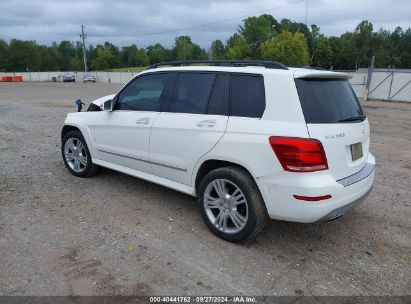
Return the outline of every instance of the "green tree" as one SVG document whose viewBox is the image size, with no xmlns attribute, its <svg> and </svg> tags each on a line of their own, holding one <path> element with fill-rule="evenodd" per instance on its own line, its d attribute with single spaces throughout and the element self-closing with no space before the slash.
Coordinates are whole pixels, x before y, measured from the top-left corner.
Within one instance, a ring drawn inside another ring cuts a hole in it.
<svg viewBox="0 0 411 304">
<path fill-rule="evenodd" d="M 281 33 L 283 31 L 287 31 L 293 33 L 303 33 L 307 41 L 308 48 L 310 55 L 310 59 L 312 56 L 312 49 L 313 51 L 312 38 L 313 34 L 309 29 L 306 24 L 299 22 L 294 22 L 289 19 L 283 18 L 280 22 L 276 28 L 277 33 Z M 319 31 L 319 28 L 315 25 L 310 26 L 313 28 L 318 28 Z"/>
<path fill-rule="evenodd" d="M 321 34 L 319 37 L 317 37 L 313 43 L 315 46 L 314 51 L 311 62 L 313 66 L 321 67 L 326 68 L 330 68 L 332 64 L 332 51 L 330 43 L 328 39 L 328 38 Z"/>
<path fill-rule="evenodd" d="M 9 60 L 10 60 L 9 55 L 10 57 L 9 46 L 4 40 L 0 40 L 0 71 L 6 71 L 9 69 L 10 65 Z"/>
<path fill-rule="evenodd" d="M 224 59 L 224 55 L 225 49 L 223 42 L 220 40 L 214 40 L 211 45 L 210 50 L 210 54 L 212 59 L 215 60 L 219 60 Z"/>
<path fill-rule="evenodd" d="M 238 33 L 243 36 L 246 40 L 248 44 L 250 51 L 250 55 L 252 59 L 261 59 L 261 51 L 260 47 L 263 42 L 272 38 L 275 34 L 274 27 L 278 26 L 278 22 L 270 15 L 265 14 L 257 17 L 249 17 L 243 21 L 243 25 L 238 26 Z"/>
<path fill-rule="evenodd" d="M 269 41 L 262 44 L 262 55 L 264 59 L 269 60 L 273 60 L 278 61 L 287 65 L 307 65 L 309 62 L 309 55 L 307 43 L 305 38 L 302 33 L 294 33 L 284 31 L 280 34 Z"/>
<path fill-rule="evenodd" d="M 401 59 L 400 67 L 405 68 L 410 68 L 411 66 L 411 28 L 409 27 L 402 35 L 399 43 L 399 47 L 398 47 L 400 51 L 399 55 Z"/>
<path fill-rule="evenodd" d="M 357 26 L 354 33 L 356 50 L 356 57 L 355 70 L 362 65 L 367 66 L 370 61 L 370 48 L 372 37 L 373 27 L 372 23 L 367 20 L 362 20 Z"/>
<path fill-rule="evenodd" d="M 92 60 L 91 67 L 94 70 L 108 70 L 106 69 L 116 68 L 120 66 L 120 53 L 118 48 L 112 44 L 106 41 L 104 45 L 97 45 L 96 48 L 96 58 Z"/>
<path fill-rule="evenodd" d="M 375 55 L 375 66 L 381 68 L 385 68 L 389 66 L 397 66 L 401 64 L 400 58 L 398 56 L 399 52 L 398 45 L 392 41 L 392 34 L 387 30 L 380 29 L 377 33 L 373 33 L 372 46 L 372 54 Z"/>
<path fill-rule="evenodd" d="M 311 49 L 312 47 L 311 56 L 311 65 L 320 67 L 327 68 L 331 67 L 332 61 L 332 51 L 330 43 L 327 37 L 320 33 L 320 28 L 315 25 L 312 25 L 311 36 L 312 42 Z"/>
<path fill-rule="evenodd" d="M 272 16 L 268 14 L 245 19 L 239 26 L 236 33 L 229 38 L 225 46 L 220 40 L 214 40 L 209 49 L 209 56 L 213 59 L 273 59 L 294 64 L 307 64 L 305 49 L 309 51 L 309 60 L 310 64 L 327 68 L 332 67 L 336 69 L 354 69 L 368 66 L 373 55 L 375 55 L 375 67 L 384 67 L 411 68 L 411 29 L 396 28 L 392 31 L 382 28 L 378 31 L 374 31 L 372 24 L 366 20 L 361 21 L 356 28 L 337 37 L 327 37 L 320 32 L 320 28 L 313 24 L 309 30 L 305 24 L 287 19 L 283 19 L 279 22 Z M 0 71 L 7 71 L 54 71 L 83 70 L 83 57 L 81 41 L 68 41 L 54 42 L 50 45 L 39 45 L 34 41 L 25 41 L 14 39 L 10 41 L 5 41 L 0 39 Z M 125 46 L 121 49 L 109 42 L 97 46 L 89 45 L 87 52 L 89 66 L 93 69 L 109 69 L 126 66 L 142 66 L 163 61 L 190 59 L 208 59 L 206 51 L 192 41 L 189 36 L 181 36 L 175 38 L 175 46 L 170 50 L 158 43 L 150 46 L 145 49 L 138 48 L 135 44 Z M 282 34 L 287 32 L 292 34 Z"/>
<path fill-rule="evenodd" d="M 15 71 L 40 71 L 40 59 L 38 46 L 37 46 L 35 41 L 24 41 L 15 39 L 11 39 L 9 47 L 9 54 L 10 70 Z"/>
<path fill-rule="evenodd" d="M 40 70 L 43 71 L 54 71 L 59 70 L 58 59 L 58 52 L 56 48 L 52 47 L 43 46 L 39 46 L 40 66 Z"/>
<path fill-rule="evenodd" d="M 136 57 L 136 66 L 148 66 L 150 63 L 150 59 L 146 52 L 143 48 L 141 48 L 137 50 Z"/>
<path fill-rule="evenodd" d="M 150 63 L 152 64 L 166 61 L 168 60 L 167 57 L 167 50 L 159 43 L 156 44 L 148 47 L 147 48 L 147 53 L 150 59 Z"/>
<path fill-rule="evenodd" d="M 355 39 L 355 35 L 351 32 L 347 32 L 339 37 L 330 37 L 329 40 L 332 51 L 332 65 L 334 69 L 351 70 L 356 68 L 356 57 L 357 53 Z"/>
<path fill-rule="evenodd" d="M 175 45 L 173 49 L 174 58 L 177 60 L 194 60 L 205 59 L 207 58 L 206 51 L 202 49 L 196 44 L 192 42 L 190 37 L 188 36 L 180 36 L 176 38 L 175 39 Z"/>
<path fill-rule="evenodd" d="M 137 55 L 138 49 L 136 45 L 135 44 L 131 44 L 133 45 L 127 46 L 122 48 L 122 53 L 121 51 L 122 57 L 122 65 L 125 67 L 133 67 L 137 66 Z"/>
<path fill-rule="evenodd" d="M 76 50 L 75 50 L 73 42 L 67 41 L 61 41 L 57 48 L 59 56 L 58 57 L 58 63 L 60 70 L 64 71 L 68 71 L 72 69 L 71 64 L 71 59 L 75 56 Z"/>
<path fill-rule="evenodd" d="M 246 38 L 241 35 L 237 34 L 232 35 L 227 42 L 227 46 L 226 51 L 225 58 L 233 60 L 250 59 L 251 59 L 251 50 L 247 41 Z"/>
</svg>

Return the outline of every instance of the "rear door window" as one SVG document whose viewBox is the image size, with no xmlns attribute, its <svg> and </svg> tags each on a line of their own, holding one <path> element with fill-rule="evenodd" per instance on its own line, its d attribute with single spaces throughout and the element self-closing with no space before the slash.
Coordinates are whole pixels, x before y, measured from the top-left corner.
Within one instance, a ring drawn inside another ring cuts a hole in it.
<svg viewBox="0 0 411 304">
<path fill-rule="evenodd" d="M 295 79 L 296 86 L 304 115 L 307 123 L 316 124 L 337 123 L 361 121 L 365 119 L 365 117 L 359 102 L 353 90 L 347 80 L 343 79 L 302 79 Z"/>
<path fill-rule="evenodd" d="M 214 83 L 212 94 L 211 94 L 207 109 L 206 114 L 215 115 L 228 115 L 228 79 L 226 74 L 218 74 L 216 79 Z"/>
<path fill-rule="evenodd" d="M 214 73 L 180 73 L 177 78 L 173 94 L 173 98 L 168 112 L 184 113 L 205 114 L 213 86 L 216 76 Z"/>
<path fill-rule="evenodd" d="M 231 93 L 231 108 L 230 115 L 244 117 L 261 118 L 265 109 L 265 97 L 263 77 L 258 75 L 237 75 L 233 74 L 231 77 L 230 91 Z"/>
</svg>

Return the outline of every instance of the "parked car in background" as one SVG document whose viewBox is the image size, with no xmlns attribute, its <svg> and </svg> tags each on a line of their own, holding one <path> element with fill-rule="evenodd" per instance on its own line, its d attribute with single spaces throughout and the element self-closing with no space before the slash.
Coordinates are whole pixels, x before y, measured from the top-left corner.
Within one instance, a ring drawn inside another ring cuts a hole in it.
<svg viewBox="0 0 411 304">
<path fill-rule="evenodd" d="M 63 82 L 75 82 L 75 75 L 68 73 L 67 73 L 63 75 Z"/>
<path fill-rule="evenodd" d="M 280 63 L 261 61 L 216 61 L 214 66 L 206 65 L 185 66 L 188 62 L 176 62 L 156 64 L 136 76 L 117 93 L 96 100 L 86 113 L 68 113 L 61 135 L 63 160 L 70 173 L 79 177 L 91 177 L 102 166 L 153 182 L 197 197 L 201 214 L 208 228 L 219 237 L 229 241 L 239 241 L 256 235 L 263 227 L 268 218 L 305 223 L 336 219 L 363 201 L 371 191 L 374 180 L 375 157 L 369 152 L 370 132 L 368 120 L 348 81 L 348 74 L 304 68 L 288 68 Z"/>
<path fill-rule="evenodd" d="M 85 74 L 83 79 L 84 83 L 89 82 L 91 82 L 95 83 L 96 81 L 96 77 L 92 74 Z"/>
</svg>

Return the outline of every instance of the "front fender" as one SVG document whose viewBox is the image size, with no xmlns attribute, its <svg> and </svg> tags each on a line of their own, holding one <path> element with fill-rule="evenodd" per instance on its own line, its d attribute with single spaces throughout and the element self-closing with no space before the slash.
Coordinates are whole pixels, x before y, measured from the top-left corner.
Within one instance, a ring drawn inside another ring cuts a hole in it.
<svg viewBox="0 0 411 304">
<path fill-rule="evenodd" d="M 98 116 L 102 112 L 77 112 L 75 113 L 69 113 L 65 119 L 64 126 L 70 126 L 78 129 L 82 134 L 85 140 L 91 156 L 93 158 L 97 157 L 97 152 L 94 146 L 94 130 L 93 126 Z"/>
</svg>

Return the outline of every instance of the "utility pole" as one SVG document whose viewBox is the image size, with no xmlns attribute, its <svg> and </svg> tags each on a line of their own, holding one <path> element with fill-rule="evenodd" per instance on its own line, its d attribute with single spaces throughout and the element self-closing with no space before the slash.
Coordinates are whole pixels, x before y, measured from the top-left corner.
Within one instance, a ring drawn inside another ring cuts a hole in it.
<svg viewBox="0 0 411 304">
<path fill-rule="evenodd" d="M 82 34 L 81 32 L 80 36 L 82 39 L 82 43 L 83 53 L 84 69 L 86 73 L 87 71 L 87 57 L 86 53 L 85 40 L 87 37 L 87 36 L 84 32 L 85 25 L 81 25 L 82 30 Z"/>
<path fill-rule="evenodd" d="M 367 80 L 366 89 L 364 95 L 364 100 L 368 100 L 368 95 L 370 87 L 372 75 L 374 68 L 375 56 L 376 55 L 372 56 L 372 57 L 370 65 L 368 69 L 368 73 Z"/>
</svg>

